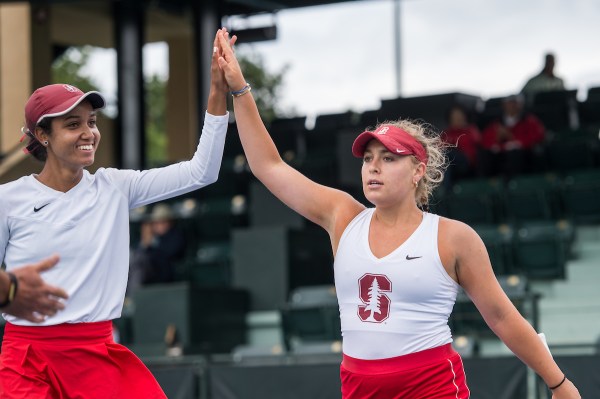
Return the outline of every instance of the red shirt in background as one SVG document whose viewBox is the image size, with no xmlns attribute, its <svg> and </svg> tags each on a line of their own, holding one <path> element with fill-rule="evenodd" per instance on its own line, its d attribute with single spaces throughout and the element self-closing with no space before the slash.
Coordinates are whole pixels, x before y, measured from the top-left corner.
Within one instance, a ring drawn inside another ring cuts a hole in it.
<svg viewBox="0 0 600 399">
<path fill-rule="evenodd" d="M 473 125 L 468 125 L 465 127 L 449 127 L 443 131 L 441 137 L 444 142 L 453 145 L 468 158 L 469 163 L 472 165 L 476 165 L 477 161 L 477 153 L 481 140 L 481 134 L 478 128 Z"/>
<path fill-rule="evenodd" d="M 484 148 L 496 151 L 503 151 L 517 148 L 530 149 L 544 140 L 545 134 L 545 128 L 539 119 L 531 114 L 524 116 L 516 123 L 511 127 L 506 126 L 500 121 L 493 122 L 484 129 L 481 143 Z M 511 138 L 502 138 L 498 136 L 502 129 L 507 129 L 510 134 Z"/>
</svg>

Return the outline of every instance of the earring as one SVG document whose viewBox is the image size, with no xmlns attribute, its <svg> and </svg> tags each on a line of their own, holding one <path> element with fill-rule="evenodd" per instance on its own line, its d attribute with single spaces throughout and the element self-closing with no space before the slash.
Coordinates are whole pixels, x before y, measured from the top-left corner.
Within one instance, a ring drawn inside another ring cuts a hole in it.
<svg viewBox="0 0 600 399">
<path fill-rule="evenodd" d="M 414 183 L 415 188 L 418 188 L 418 181 L 416 180 L 412 183 Z"/>
<path fill-rule="evenodd" d="M 45 146 L 49 146 L 47 145 L 49 144 L 47 140 L 46 140 L 41 143 Z"/>
</svg>

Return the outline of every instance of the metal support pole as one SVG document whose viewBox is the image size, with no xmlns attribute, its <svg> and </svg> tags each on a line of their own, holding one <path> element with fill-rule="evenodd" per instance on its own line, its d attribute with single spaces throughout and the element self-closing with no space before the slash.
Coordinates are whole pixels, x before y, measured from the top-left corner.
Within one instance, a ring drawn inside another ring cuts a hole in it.
<svg viewBox="0 0 600 399">
<path fill-rule="evenodd" d="M 118 83 L 117 94 L 118 103 L 117 136 L 117 151 L 120 167 L 128 169 L 143 169 L 145 165 L 145 134 L 144 89 L 142 50 L 144 39 L 144 3 L 140 0 L 122 0 L 114 3 L 114 11 L 116 35 L 117 65 L 117 79 Z"/>
</svg>

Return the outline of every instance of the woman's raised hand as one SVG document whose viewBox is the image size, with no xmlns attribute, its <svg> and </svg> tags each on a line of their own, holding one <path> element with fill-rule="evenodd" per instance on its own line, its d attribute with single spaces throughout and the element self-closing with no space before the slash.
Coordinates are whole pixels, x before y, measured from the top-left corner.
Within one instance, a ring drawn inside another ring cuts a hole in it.
<svg viewBox="0 0 600 399">
<path fill-rule="evenodd" d="M 217 39 L 218 43 L 217 50 L 220 54 L 218 58 L 218 64 L 223 72 L 226 81 L 231 91 L 238 91 L 246 86 L 246 82 L 236 57 L 233 51 L 232 45 L 238 38 L 234 35 L 230 40 L 229 33 L 226 28 L 222 28 L 217 31 Z"/>
</svg>

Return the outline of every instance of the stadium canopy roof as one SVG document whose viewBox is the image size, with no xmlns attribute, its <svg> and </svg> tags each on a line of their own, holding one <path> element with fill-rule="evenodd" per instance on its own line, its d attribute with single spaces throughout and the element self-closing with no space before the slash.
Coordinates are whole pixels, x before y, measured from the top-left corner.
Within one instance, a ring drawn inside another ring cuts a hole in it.
<svg viewBox="0 0 600 399">
<path fill-rule="evenodd" d="M 52 16 L 50 33 L 54 43 L 59 46 L 84 45 L 88 44 L 100 47 L 110 48 L 114 46 L 113 35 L 113 26 L 116 4 L 142 4 L 145 10 L 145 42 L 163 41 L 165 38 L 180 35 L 186 36 L 192 34 L 193 25 L 190 21 L 194 12 L 193 8 L 203 3 L 213 3 L 218 8 L 217 12 L 222 16 L 239 16 L 243 17 L 261 14 L 274 14 L 281 10 L 347 2 L 360 0 L 198 0 L 31 0 L 27 2 L 35 7 L 46 8 Z M 23 1 L 7 0 L 0 0 L 0 3 L 23 3 Z"/>
</svg>

